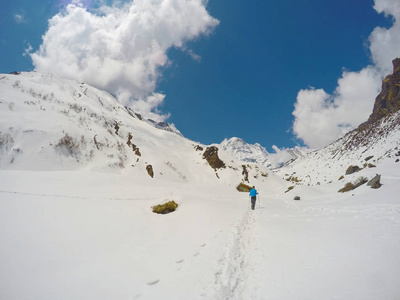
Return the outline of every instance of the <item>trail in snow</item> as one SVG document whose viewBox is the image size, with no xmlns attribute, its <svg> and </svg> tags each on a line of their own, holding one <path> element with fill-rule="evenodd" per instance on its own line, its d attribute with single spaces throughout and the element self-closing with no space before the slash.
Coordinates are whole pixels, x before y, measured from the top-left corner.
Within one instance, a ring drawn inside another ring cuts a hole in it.
<svg viewBox="0 0 400 300">
<path fill-rule="evenodd" d="M 223 255 L 219 260 L 220 267 L 216 274 L 215 283 L 215 294 L 213 298 L 217 300 L 243 299 L 243 291 L 246 285 L 248 258 L 251 252 L 251 248 L 253 240 L 254 216 L 254 212 L 249 209 L 245 212 L 240 220 L 233 228 L 232 235 Z"/>
</svg>

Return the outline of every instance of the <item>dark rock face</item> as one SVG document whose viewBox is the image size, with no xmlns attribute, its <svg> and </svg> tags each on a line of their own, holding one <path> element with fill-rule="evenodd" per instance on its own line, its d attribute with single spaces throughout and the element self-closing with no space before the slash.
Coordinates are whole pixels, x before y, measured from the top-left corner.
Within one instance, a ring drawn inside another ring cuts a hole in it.
<svg viewBox="0 0 400 300">
<path fill-rule="evenodd" d="M 360 171 L 361 170 L 360 167 L 356 166 L 352 166 L 354 165 L 351 166 L 350 165 L 346 171 L 346 175 L 349 175 Z"/>
<path fill-rule="evenodd" d="M 203 147 L 199 146 L 201 145 L 197 145 L 194 147 L 196 151 L 203 151 Z"/>
<path fill-rule="evenodd" d="M 397 58 L 392 61 L 393 65 L 393 74 L 386 76 L 382 83 L 382 90 L 380 94 L 376 98 L 373 111 L 368 120 L 366 124 L 371 124 L 388 115 L 398 111 L 400 108 L 400 58 Z"/>
<path fill-rule="evenodd" d="M 146 170 L 149 176 L 152 178 L 154 177 L 154 173 L 152 165 L 147 165 L 146 168 Z"/>
<path fill-rule="evenodd" d="M 206 159 L 210 166 L 214 169 L 225 168 L 225 164 L 218 156 L 218 148 L 214 146 L 210 146 L 209 148 L 208 146 L 203 154 L 203 158 Z"/>
<path fill-rule="evenodd" d="M 246 165 L 242 165 L 243 171 L 242 170 L 242 175 L 244 175 L 244 181 L 249 182 L 248 178 L 248 174 L 249 175 L 247 170 Z"/>
</svg>

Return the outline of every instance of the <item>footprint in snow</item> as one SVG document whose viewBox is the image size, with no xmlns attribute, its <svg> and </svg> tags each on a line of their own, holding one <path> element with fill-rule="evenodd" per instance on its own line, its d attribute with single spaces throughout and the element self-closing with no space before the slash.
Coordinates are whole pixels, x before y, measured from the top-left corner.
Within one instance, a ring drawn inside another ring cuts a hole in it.
<svg viewBox="0 0 400 300">
<path fill-rule="evenodd" d="M 179 264 L 185 261 L 183 260 L 185 259 L 182 259 L 175 262 L 178 264 Z"/>
<path fill-rule="evenodd" d="M 147 285 L 155 285 L 161 280 L 158 279 L 156 280 L 154 280 L 147 283 Z"/>
<path fill-rule="evenodd" d="M 205 247 L 206 245 L 206 243 L 204 243 L 199 246 L 201 247 Z"/>
<path fill-rule="evenodd" d="M 199 255 L 201 253 L 198 252 L 194 253 L 193 257 L 194 256 L 195 257 Z"/>
</svg>

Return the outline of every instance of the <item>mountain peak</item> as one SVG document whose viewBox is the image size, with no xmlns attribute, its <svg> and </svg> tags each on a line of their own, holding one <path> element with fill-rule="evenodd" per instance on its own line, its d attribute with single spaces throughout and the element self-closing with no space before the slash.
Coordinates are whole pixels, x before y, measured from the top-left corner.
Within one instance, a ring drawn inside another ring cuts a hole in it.
<svg viewBox="0 0 400 300">
<path fill-rule="evenodd" d="M 309 150 L 304 148 L 296 147 L 292 149 L 283 149 L 281 150 L 274 146 L 273 147 L 276 153 L 270 153 L 262 146 L 259 143 L 251 144 L 246 143 L 243 139 L 235 137 L 229 139 L 225 139 L 220 145 L 222 149 L 244 162 L 252 163 L 256 163 L 272 169 L 280 167 L 290 160 L 293 160 L 299 157 L 304 157 Z"/>
</svg>

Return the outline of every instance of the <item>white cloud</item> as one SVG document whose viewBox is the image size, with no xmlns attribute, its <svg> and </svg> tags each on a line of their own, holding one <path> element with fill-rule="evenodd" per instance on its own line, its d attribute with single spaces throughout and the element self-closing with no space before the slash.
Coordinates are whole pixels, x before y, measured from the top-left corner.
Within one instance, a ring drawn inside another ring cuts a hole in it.
<svg viewBox="0 0 400 300">
<path fill-rule="evenodd" d="M 95 13 L 90 12 L 77 2 L 67 6 L 65 12 L 57 14 L 49 22 L 49 28 L 43 37 L 43 42 L 39 50 L 31 55 L 36 71 L 54 73 L 62 77 L 82 81 L 115 94 L 126 104 L 130 103 L 141 113 L 145 115 L 156 111 L 157 107 L 163 102 L 164 96 L 154 92 L 163 67 L 168 66 L 167 50 L 172 47 L 184 48 L 185 42 L 210 33 L 219 22 L 208 14 L 203 0 L 137 0 L 128 4 L 110 7 L 104 6 Z"/>
<path fill-rule="evenodd" d="M 306 145 L 312 148 L 320 148 L 334 141 L 366 120 L 372 112 L 374 101 L 380 90 L 382 78 L 392 72 L 392 60 L 400 55 L 400 25 L 398 21 L 400 17 L 400 0 L 375 0 L 375 11 L 393 17 L 393 26 L 388 29 L 376 27 L 369 38 L 370 49 L 373 65 L 366 67 L 358 72 L 343 71 L 342 77 L 338 80 L 338 85 L 333 95 L 329 95 L 322 89 L 309 88 L 299 91 L 293 114 L 295 118 L 293 125 L 293 131 L 297 138 L 303 140 Z"/>
<path fill-rule="evenodd" d="M 275 145 L 272 146 L 272 147 L 275 152 L 276 153 L 269 153 L 268 159 L 273 165 L 278 166 L 288 161 L 293 158 L 287 148 L 283 148 L 281 149 L 279 148 Z"/>
<path fill-rule="evenodd" d="M 28 43 L 27 47 L 24 52 L 23 54 L 24 58 L 25 56 L 29 56 L 31 53 L 33 49 L 31 45 Z"/>
<path fill-rule="evenodd" d="M 201 58 L 202 60 L 201 56 L 200 56 L 193 51 L 193 50 L 190 49 L 186 51 L 192 59 L 198 62 L 201 62 Z"/>
<path fill-rule="evenodd" d="M 26 21 L 23 15 L 21 14 L 14 14 L 14 18 L 15 22 L 19 24 L 26 23 Z"/>
<path fill-rule="evenodd" d="M 297 137 L 301 138 L 307 146 L 317 149 L 326 145 L 353 129 L 366 120 L 372 111 L 373 100 L 379 92 L 381 78 L 374 68 L 368 67 L 359 72 L 344 72 L 341 79 L 340 78 L 334 95 L 329 95 L 322 89 L 318 89 L 310 88 L 305 90 L 301 90 L 298 94 L 294 112 L 295 120 L 293 126 L 293 130 Z"/>
<path fill-rule="evenodd" d="M 378 27 L 374 29 L 369 38 L 371 55 L 375 66 L 385 75 L 392 72 L 392 59 L 400 56 L 400 1 L 396 0 L 375 0 L 375 4 L 374 9 L 379 13 L 384 13 L 388 17 L 393 16 L 393 25 L 389 29 Z"/>
</svg>

